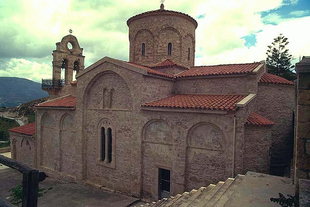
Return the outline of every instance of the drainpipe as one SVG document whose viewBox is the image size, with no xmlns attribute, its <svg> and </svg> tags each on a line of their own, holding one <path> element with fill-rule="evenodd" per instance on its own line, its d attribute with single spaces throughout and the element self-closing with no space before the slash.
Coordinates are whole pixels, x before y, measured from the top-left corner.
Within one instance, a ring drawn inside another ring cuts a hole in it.
<svg viewBox="0 0 310 207">
<path fill-rule="evenodd" d="M 233 142 L 232 147 L 233 145 L 232 162 L 232 178 L 236 177 L 235 176 L 235 152 L 236 148 L 235 150 L 236 146 L 235 147 L 236 143 L 236 115 L 234 115 L 233 120 Z"/>
</svg>

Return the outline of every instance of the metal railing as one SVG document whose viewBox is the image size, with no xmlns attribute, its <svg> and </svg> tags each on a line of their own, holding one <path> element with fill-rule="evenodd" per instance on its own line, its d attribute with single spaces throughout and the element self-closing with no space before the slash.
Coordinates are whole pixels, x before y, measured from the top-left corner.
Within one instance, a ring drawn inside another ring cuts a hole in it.
<svg viewBox="0 0 310 207">
<path fill-rule="evenodd" d="M 39 186 L 39 182 L 43 181 L 47 176 L 44 172 L 40 172 L 36 169 L 31 168 L 24 164 L 9 158 L 2 155 L 0 155 L 0 163 L 1 163 L 13 169 L 17 170 L 23 174 L 23 178 L 22 185 L 23 190 L 22 207 L 37 207 L 38 193 Z M 11 207 L 13 206 L 3 199 L 0 198 L 0 207 Z"/>
<path fill-rule="evenodd" d="M 59 89 L 64 86 L 65 82 L 63 79 L 59 80 L 49 79 L 42 79 L 42 83 L 41 85 L 42 89 Z"/>
</svg>

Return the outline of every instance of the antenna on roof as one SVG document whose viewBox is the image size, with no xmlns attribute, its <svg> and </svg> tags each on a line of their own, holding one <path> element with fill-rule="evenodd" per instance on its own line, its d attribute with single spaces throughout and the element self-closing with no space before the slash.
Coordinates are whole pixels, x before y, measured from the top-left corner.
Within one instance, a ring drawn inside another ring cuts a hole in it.
<svg viewBox="0 0 310 207">
<path fill-rule="evenodd" d="M 161 0 L 160 10 L 164 10 L 164 4 L 165 0 Z"/>
</svg>

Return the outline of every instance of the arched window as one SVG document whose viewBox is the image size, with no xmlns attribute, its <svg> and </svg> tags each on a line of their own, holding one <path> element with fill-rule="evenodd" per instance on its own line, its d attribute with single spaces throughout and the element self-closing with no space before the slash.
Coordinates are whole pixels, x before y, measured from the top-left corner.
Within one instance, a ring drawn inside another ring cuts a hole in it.
<svg viewBox="0 0 310 207">
<path fill-rule="evenodd" d="M 66 77 L 65 78 L 67 70 L 68 66 L 68 60 L 67 59 L 63 59 L 62 61 L 61 70 L 61 80 L 64 80 Z"/>
<path fill-rule="evenodd" d="M 188 62 L 190 59 L 190 48 L 188 48 Z"/>
<path fill-rule="evenodd" d="M 73 70 L 74 70 L 78 72 L 79 70 L 79 61 L 78 60 L 74 62 Z"/>
<path fill-rule="evenodd" d="M 145 56 L 145 43 L 142 43 L 142 49 L 141 47 L 142 56 Z"/>
<path fill-rule="evenodd" d="M 109 127 L 107 131 L 108 139 L 108 158 L 107 162 L 110 163 L 112 162 L 112 129 L 110 128 Z"/>
<path fill-rule="evenodd" d="M 171 56 L 172 54 L 172 43 L 168 43 L 168 55 Z"/>
<path fill-rule="evenodd" d="M 112 134 L 112 130 L 110 127 L 108 128 L 101 127 L 100 134 L 100 161 L 104 161 L 106 163 L 111 163 L 112 161 L 113 139 Z"/>
<path fill-rule="evenodd" d="M 105 160 L 105 144 L 106 140 L 105 133 L 105 128 L 103 127 L 101 127 L 100 143 L 100 160 L 103 161 Z"/>
</svg>

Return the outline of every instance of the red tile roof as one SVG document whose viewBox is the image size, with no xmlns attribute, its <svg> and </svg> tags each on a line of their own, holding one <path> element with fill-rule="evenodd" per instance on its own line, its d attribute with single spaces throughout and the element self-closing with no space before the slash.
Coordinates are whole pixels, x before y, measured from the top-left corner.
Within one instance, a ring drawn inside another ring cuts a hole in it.
<svg viewBox="0 0 310 207">
<path fill-rule="evenodd" d="M 254 70 L 260 65 L 263 63 L 257 62 L 254 63 L 234 64 L 217 65 L 207 66 L 195 66 L 186 71 L 183 72 L 177 75 L 176 77 L 180 78 L 185 77 L 206 76 L 215 75 L 224 75 L 243 74 L 250 73 Z"/>
<path fill-rule="evenodd" d="M 126 63 L 135 67 L 137 67 L 143 70 L 147 71 L 148 74 L 156 75 L 164 77 L 173 79 L 174 77 L 173 75 L 157 71 L 145 66 L 140 65 L 135 63 L 130 62 L 126 62 Z"/>
<path fill-rule="evenodd" d="M 170 97 L 164 98 L 160 100 L 143 104 L 142 106 L 145 107 L 156 107 L 171 108 L 194 109 L 220 110 L 227 111 L 235 110 L 237 107 L 235 105 L 245 97 L 244 95 L 197 95 L 183 94 L 185 95 L 177 95 Z"/>
<path fill-rule="evenodd" d="M 180 65 L 176 63 L 169 59 L 167 59 L 155 65 L 151 66 L 150 67 L 154 69 L 168 68 L 171 67 L 178 67 L 184 69 L 188 69 L 187 67 Z"/>
<path fill-rule="evenodd" d="M 261 78 L 259 82 L 259 83 L 263 83 L 278 84 L 290 85 L 294 85 L 294 83 L 293 82 L 281 77 L 279 77 L 279 76 L 268 73 L 264 73 Z"/>
<path fill-rule="evenodd" d="M 34 135 L 35 133 L 35 123 L 29 123 L 31 124 L 27 124 L 22 126 L 9 129 L 10 132 L 21 133 L 19 134 L 30 135 Z"/>
<path fill-rule="evenodd" d="M 246 123 L 247 125 L 264 126 L 270 126 L 275 124 L 275 123 L 264 117 L 258 114 L 253 112 L 253 113 L 250 114 L 248 118 Z"/>
<path fill-rule="evenodd" d="M 69 95 L 64 97 L 58 98 L 51 100 L 49 100 L 45 102 L 39 104 L 35 107 L 53 107 L 70 108 L 75 108 L 76 104 L 76 97 Z"/>
</svg>

